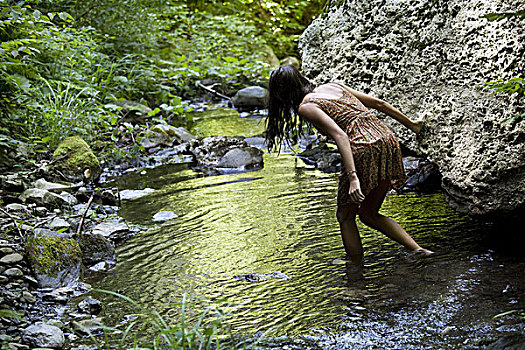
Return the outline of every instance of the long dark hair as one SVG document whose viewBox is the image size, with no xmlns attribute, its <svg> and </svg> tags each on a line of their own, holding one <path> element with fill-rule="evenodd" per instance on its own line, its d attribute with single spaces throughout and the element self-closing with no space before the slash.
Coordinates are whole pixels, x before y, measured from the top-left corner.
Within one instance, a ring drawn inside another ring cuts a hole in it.
<svg viewBox="0 0 525 350">
<path fill-rule="evenodd" d="M 291 144 L 295 144 L 303 126 L 303 121 L 298 114 L 298 108 L 305 95 L 313 91 L 316 86 L 307 79 L 293 66 L 287 65 L 274 70 L 271 75 L 269 81 L 269 90 L 268 113 L 266 121 L 266 142 L 269 150 L 273 150 L 277 145 L 279 149 L 283 140 Z"/>
</svg>

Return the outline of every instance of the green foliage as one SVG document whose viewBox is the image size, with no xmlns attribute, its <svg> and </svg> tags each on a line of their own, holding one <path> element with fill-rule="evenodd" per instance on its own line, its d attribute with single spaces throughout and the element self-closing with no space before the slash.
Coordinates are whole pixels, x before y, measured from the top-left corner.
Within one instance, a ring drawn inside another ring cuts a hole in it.
<svg viewBox="0 0 525 350">
<path fill-rule="evenodd" d="M 256 343 L 247 344 L 241 340 L 236 341 L 227 320 L 232 317 L 233 309 L 231 305 L 219 306 L 226 301 L 222 300 L 208 304 L 202 312 L 195 314 L 196 308 L 202 307 L 203 301 L 198 299 L 190 300 L 184 293 L 181 302 L 173 303 L 173 307 L 179 311 L 179 315 L 176 320 L 166 320 L 159 313 L 139 304 L 130 298 L 115 292 L 103 290 L 94 291 L 113 295 L 131 304 L 138 317 L 122 329 L 99 324 L 104 331 L 104 339 L 97 339 L 89 329 L 77 323 L 76 326 L 89 336 L 97 348 L 118 349 L 138 348 L 143 349 L 221 349 L 243 349 L 255 347 Z"/>
<path fill-rule="evenodd" d="M 515 94 L 523 96 L 525 95 L 525 79 L 520 77 L 517 77 L 506 80 L 500 78 L 494 81 L 484 82 L 478 85 L 484 89 L 490 91 L 495 94 L 500 93 L 511 95 Z M 525 10 L 519 10 L 521 11 L 502 13 L 491 13 L 481 16 L 482 18 L 486 18 L 490 21 L 493 21 L 507 19 L 525 19 Z M 506 122 L 514 120 L 518 120 L 525 117 L 525 113 L 522 113 L 506 119 L 502 122 Z"/>
<path fill-rule="evenodd" d="M 238 0 L 228 1 L 174 0 L 169 2 L 157 0 L 105 0 L 73 1 L 29 0 L 16 2 L 3 0 L 0 4 L 0 163 L 8 158 L 8 153 L 22 141 L 31 145 L 39 152 L 49 152 L 65 137 L 78 135 L 89 141 L 111 137 L 116 140 L 123 140 L 127 134 L 136 142 L 133 132 L 117 127 L 123 111 L 112 107 L 120 100 L 136 101 L 153 108 L 152 117 L 180 125 L 185 121 L 181 96 L 192 98 L 198 91 L 197 84 L 205 80 L 227 95 L 239 88 L 266 80 L 274 62 L 269 58 L 274 57 L 269 45 L 282 57 L 295 53 L 297 37 L 314 16 L 321 11 L 325 1 L 314 0 L 292 1 Z M 132 148 L 132 152 L 140 152 L 137 142 Z M 121 154 L 123 150 L 115 148 L 112 153 Z"/>
</svg>

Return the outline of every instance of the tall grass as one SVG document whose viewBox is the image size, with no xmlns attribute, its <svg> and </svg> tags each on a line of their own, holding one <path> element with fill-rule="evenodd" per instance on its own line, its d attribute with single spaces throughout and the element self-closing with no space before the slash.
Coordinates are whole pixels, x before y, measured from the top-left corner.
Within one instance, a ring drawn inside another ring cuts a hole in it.
<svg viewBox="0 0 525 350">
<path fill-rule="evenodd" d="M 235 309 L 230 304 L 220 307 L 219 304 L 223 304 L 226 300 L 220 300 L 208 306 L 196 317 L 187 317 L 194 312 L 197 302 L 188 298 L 187 294 L 183 294 L 182 301 L 171 305 L 179 309 L 179 317 L 175 320 L 167 320 L 156 311 L 145 307 L 128 297 L 121 294 L 105 290 L 96 290 L 94 291 L 113 295 L 129 303 L 137 312 L 138 318 L 127 325 L 124 330 L 100 324 L 98 328 L 103 330 L 102 338 L 95 336 L 94 332 L 87 327 L 78 323 L 74 323 L 78 329 L 88 336 L 98 349 L 162 349 L 185 350 L 234 349 L 253 349 L 263 339 L 264 335 L 256 340 L 252 339 L 248 342 L 234 335 L 228 321 L 233 315 Z"/>
</svg>

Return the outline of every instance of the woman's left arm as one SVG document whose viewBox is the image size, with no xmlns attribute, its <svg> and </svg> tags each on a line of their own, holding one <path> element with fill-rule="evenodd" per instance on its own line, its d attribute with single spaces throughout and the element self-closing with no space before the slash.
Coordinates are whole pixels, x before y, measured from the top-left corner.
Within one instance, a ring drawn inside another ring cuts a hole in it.
<svg viewBox="0 0 525 350">
<path fill-rule="evenodd" d="M 348 88 L 349 91 L 355 96 L 367 107 L 373 108 L 386 114 L 393 118 L 409 129 L 415 132 L 416 134 L 420 132 L 422 127 L 423 123 L 422 121 L 413 121 L 400 111 L 396 108 L 391 105 L 387 102 L 382 100 L 358 91 Z"/>
</svg>

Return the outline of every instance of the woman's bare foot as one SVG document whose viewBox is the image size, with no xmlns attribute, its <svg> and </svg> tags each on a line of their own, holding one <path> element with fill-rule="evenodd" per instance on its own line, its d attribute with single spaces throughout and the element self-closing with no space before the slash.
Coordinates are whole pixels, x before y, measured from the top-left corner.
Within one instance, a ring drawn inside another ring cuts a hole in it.
<svg viewBox="0 0 525 350">
<path fill-rule="evenodd" d="M 423 248 L 419 248 L 414 250 L 411 252 L 415 255 L 424 256 L 428 256 L 434 254 L 434 252 L 430 250 Z"/>
</svg>

